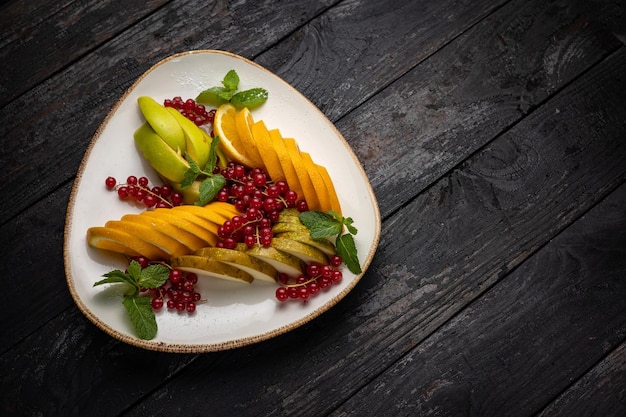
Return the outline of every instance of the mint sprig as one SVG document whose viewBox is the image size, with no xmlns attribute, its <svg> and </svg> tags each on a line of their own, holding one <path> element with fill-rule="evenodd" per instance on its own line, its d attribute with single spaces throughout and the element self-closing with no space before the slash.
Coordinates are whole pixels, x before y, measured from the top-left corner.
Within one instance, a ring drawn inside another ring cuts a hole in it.
<svg viewBox="0 0 626 417">
<path fill-rule="evenodd" d="M 268 91 L 263 88 L 253 88 L 242 91 L 238 91 L 239 83 L 240 79 L 235 70 L 230 70 L 225 76 L 221 83 L 221 86 L 215 86 L 202 91 L 196 98 L 197 102 L 219 107 L 221 104 L 230 103 L 237 108 L 247 107 L 251 109 L 259 106 L 267 101 L 268 97 Z"/>
<path fill-rule="evenodd" d="M 189 187 L 196 181 L 199 176 L 205 176 L 199 186 L 199 201 L 195 202 L 196 205 L 203 206 L 212 201 L 226 183 L 226 179 L 219 173 L 214 174 L 213 171 L 217 161 L 217 146 L 220 138 L 216 136 L 211 142 L 210 153 L 205 167 L 201 168 L 187 153 L 185 157 L 189 164 L 190 168 L 185 172 L 183 181 L 181 183 L 181 189 Z"/>
<path fill-rule="evenodd" d="M 349 217 L 347 218 L 334 211 L 330 210 L 326 213 L 312 210 L 299 213 L 299 220 L 309 229 L 311 238 L 328 238 L 333 236 L 337 236 L 335 243 L 337 253 L 351 272 L 358 274 L 362 272 L 358 258 L 357 250 L 353 236 L 357 234 L 358 230 L 353 225 L 353 219 Z M 344 225 L 348 233 L 342 234 Z"/>
<path fill-rule="evenodd" d="M 140 293 L 142 289 L 158 288 L 165 283 L 169 276 L 169 269 L 163 265 L 155 264 L 142 269 L 140 264 L 133 260 L 129 265 L 126 272 L 119 270 L 113 270 L 103 275 L 105 278 L 93 284 L 96 286 L 106 284 L 123 283 L 129 287 L 129 292 L 124 295 L 124 299 L 122 303 L 127 311 L 131 322 L 139 338 L 147 340 L 153 339 L 156 335 L 158 329 L 154 312 L 151 306 L 151 300 L 147 297 L 142 297 Z"/>
</svg>

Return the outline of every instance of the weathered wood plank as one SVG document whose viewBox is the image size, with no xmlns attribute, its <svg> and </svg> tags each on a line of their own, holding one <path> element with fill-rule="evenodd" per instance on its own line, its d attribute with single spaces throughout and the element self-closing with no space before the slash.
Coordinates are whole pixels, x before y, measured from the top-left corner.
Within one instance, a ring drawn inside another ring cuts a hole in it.
<svg viewBox="0 0 626 417">
<path fill-rule="evenodd" d="M 251 394 L 236 410 L 240 415 L 325 415 L 403 356 L 531 255 L 625 180 L 626 143 L 621 139 L 625 132 L 626 107 L 615 108 L 626 92 L 626 79 L 619 76 L 626 61 L 625 48 L 531 114 L 521 123 L 429 188 L 385 223 L 377 257 L 359 286 L 340 304 L 307 326 L 305 343 L 287 337 L 256 347 L 252 360 L 243 363 L 244 370 L 219 367 L 202 357 L 177 378 L 131 411 L 129 415 L 169 415 L 174 408 L 164 407 L 155 400 L 163 396 L 177 398 L 192 382 L 198 394 L 186 402 L 194 409 L 213 415 L 230 415 L 238 398 L 228 395 L 244 385 Z M 618 341 L 614 322 L 612 330 L 598 338 L 613 346 Z M 288 375 L 272 376 L 273 361 L 281 368 L 299 370 Z M 599 272 L 615 276 L 614 264 L 598 264 Z M 259 380 L 250 380 L 250 374 L 259 375 Z M 385 404 L 383 395 L 375 399 Z M 212 374 L 216 379 L 203 378 Z"/>
<path fill-rule="evenodd" d="M 626 394 L 624 388 L 626 384 L 626 344 L 623 343 L 613 351 L 552 403 L 541 412 L 537 417 L 565 417 L 577 415 L 596 415 L 606 417 L 620 417 L 626 415 Z"/>
<path fill-rule="evenodd" d="M 338 416 L 360 416 L 364 415 L 389 416 L 526 416 L 533 415 L 624 339 L 626 328 L 626 282 L 623 277 L 626 266 L 626 184 L 552 241 L 468 308 L 405 356 L 332 414 Z M 622 415 L 617 410 L 626 410 L 626 406 L 614 398 L 603 405 L 602 398 L 589 397 L 585 408 L 591 412 L 587 414 L 579 408 L 569 415 L 610 415 L 598 412 L 598 408 L 614 411 L 611 415 Z"/>
<path fill-rule="evenodd" d="M 65 211 L 68 196 L 71 186 L 67 184 L 38 203 L 24 211 L 14 220 L 0 226 L 0 251 L 4 254 L 0 269 L 3 284 L 10 286 L 10 291 L 3 292 L 0 296 L 0 325 L 5 331 L 0 341 L 0 353 L 5 351 L 20 340 L 57 315 L 73 303 L 66 284 L 63 260 L 64 227 Z M 27 312 L 19 313 L 24 307 L 24 298 L 31 300 Z"/>
<path fill-rule="evenodd" d="M 512 1 L 410 72 L 355 111 L 338 121 L 337 125 L 356 151 L 376 191 L 381 212 L 384 216 L 406 203 L 415 193 L 424 188 L 508 127 L 520 120 L 544 100 L 619 46 L 619 42 L 597 24 L 578 14 L 578 9 L 568 2 Z"/>
<path fill-rule="evenodd" d="M 55 317 L 53 326 L 45 326 L 34 336 L 26 339 L 8 355 L 0 356 L 0 386 L 3 392 L 0 398 L 0 413 L 4 416 L 111 416 L 115 415 L 191 363 L 196 359 L 196 355 L 175 355 L 142 350 L 120 343 L 95 327 L 74 307 Z M 39 362 L 45 357 L 47 362 Z"/>
<path fill-rule="evenodd" d="M 3 142 L 0 164 L 4 169 L 0 177 L 0 192 L 10 192 L 14 196 L 12 205 L 3 205 L 0 209 L 0 225 L 75 176 L 84 152 L 93 134 L 112 106 L 138 77 L 159 60 L 178 52 L 196 49 L 224 49 L 246 56 L 256 55 L 339 0 L 330 0 L 311 2 L 306 0 L 277 2 L 273 0 L 263 2 L 211 2 L 199 14 L 197 2 L 173 2 L 141 21 L 54 76 L 48 79 L 0 110 L 0 136 Z M 70 140 L 73 146 L 57 146 Z"/>
<path fill-rule="evenodd" d="M 117 13 L 121 2 L 96 0 L 86 2 L 64 1 L 37 2 L 14 2 L 2 10 L 0 21 L 1 32 L 0 37 L 0 59 L 3 63 L 3 69 L 0 73 L 0 108 L 93 49 L 105 42 L 165 4 L 168 0 L 132 1 L 124 1 L 124 13 Z"/>
</svg>

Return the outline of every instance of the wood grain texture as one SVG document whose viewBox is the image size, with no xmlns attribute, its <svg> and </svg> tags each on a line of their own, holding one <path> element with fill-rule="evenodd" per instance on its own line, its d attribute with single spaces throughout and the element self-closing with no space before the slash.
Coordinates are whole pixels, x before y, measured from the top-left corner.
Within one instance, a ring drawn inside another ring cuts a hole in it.
<svg viewBox="0 0 626 417">
<path fill-rule="evenodd" d="M 379 1 L 348 0 L 342 2 L 289 37 L 280 48 L 273 48 L 258 57 L 256 61 L 279 75 L 310 99 L 333 121 L 372 96 L 478 21 L 506 2 L 502 0 L 480 0 L 474 1 L 444 0 L 436 2 L 418 2 L 410 0 L 395 1 L 391 4 Z M 404 65 L 392 65 L 400 58 Z"/>
<path fill-rule="evenodd" d="M 578 377 L 623 340 L 626 329 L 626 281 L 623 276 L 626 269 L 626 185 L 622 187 L 553 240 L 483 296 L 378 377 L 363 390 L 333 412 L 333 416 L 360 416 L 365 415 L 388 416 L 523 416 L 534 415 Z M 570 415 L 610 415 L 597 412 L 602 398 L 589 398 L 588 413 L 576 408 Z M 613 399 L 607 410 L 617 417 L 626 407 Z M 610 393 L 618 393 L 620 389 L 608 387 Z"/>
<path fill-rule="evenodd" d="M 124 1 L 125 14 L 114 13 L 121 5 L 121 1 L 104 1 L 98 0 L 82 2 L 68 1 L 64 2 L 52 1 L 44 3 L 16 2 L 5 8 L 0 19 L 2 34 L 0 41 L 0 59 L 5 63 L 0 74 L 0 106 L 4 106 L 45 79 L 69 65 L 77 59 L 123 31 L 165 4 L 167 0 L 135 1 Z M 22 19 L 25 15 L 30 16 L 27 23 Z"/>
<path fill-rule="evenodd" d="M 568 2 L 512 1 L 468 31 L 355 111 L 338 121 L 338 126 L 357 152 L 376 191 L 382 215 L 386 215 L 406 203 L 414 195 L 510 126 L 520 120 L 548 97 L 619 46 L 615 38 L 582 16 Z M 408 141 L 413 146 L 397 146 Z M 391 170 L 398 175 L 388 175 Z"/>
<path fill-rule="evenodd" d="M 0 210 L 0 225 L 53 190 L 74 177 L 88 143 L 109 110 L 137 78 L 158 61 L 177 52 L 198 49 L 226 49 L 250 58 L 297 28 L 303 21 L 316 15 L 327 8 L 330 2 L 288 1 L 278 3 L 267 0 L 265 3 L 244 3 L 212 2 L 198 14 L 198 4 L 191 2 L 172 3 L 170 7 L 161 9 L 96 49 L 88 55 L 30 90 L 0 110 L 0 135 L 3 139 L 3 151 L 0 155 L 0 165 L 5 168 L 0 176 L 0 193 L 10 187 L 15 195 L 15 204 L 2 206 Z M 39 167 L 46 167 L 48 180 L 42 180 Z M 72 147 L 60 147 L 69 137 L 72 142 Z"/>
<path fill-rule="evenodd" d="M 195 360 L 195 355 L 174 355 L 141 350 L 117 341 L 95 327 L 77 309 L 69 309 L 54 318 L 55 326 L 47 325 L 35 334 L 27 338 L 9 355 L 0 356 L 0 383 L 3 393 L 0 397 L 0 412 L 5 416 L 98 416 L 117 415 L 136 400 L 159 386 L 162 380 L 170 378 Z M 106 366 L 95 366 L 98 362 Z M 19 375 L 13 371 L 19 369 Z"/>
<path fill-rule="evenodd" d="M 272 379 L 270 361 L 276 351 L 272 344 L 259 346 L 254 367 L 253 375 L 265 375 L 254 382 L 249 380 L 250 370 L 225 370 L 201 359 L 156 394 L 151 401 L 142 402 L 130 415 L 168 415 L 173 409 L 159 407 L 155 399 L 161 396 L 175 397 L 178 392 L 191 384 L 201 393 L 200 398 L 234 391 L 241 385 L 254 392 L 237 412 L 243 415 L 281 415 L 288 413 L 313 416 L 328 413 L 387 368 L 535 252 L 624 181 L 626 146 L 620 138 L 626 127 L 622 123 L 626 109 L 614 113 L 599 110 L 618 102 L 626 90 L 626 80 L 614 79 L 626 61 L 625 49 L 582 78 L 488 147 L 432 186 L 383 225 L 383 233 L 376 260 L 355 291 L 331 311 L 317 319 L 304 347 L 293 348 L 299 352 L 283 351 L 274 360 L 277 367 L 292 369 L 292 364 L 303 358 L 297 372 Z M 191 407 L 212 415 L 228 415 L 233 405 L 197 400 Z M 229 380 L 219 384 L 201 377 L 207 374 L 228 375 Z M 579 117 L 598 117 L 584 129 L 578 122 Z M 615 344 L 613 334 L 604 341 Z M 598 90 L 597 85 L 604 85 L 607 91 Z"/>
<path fill-rule="evenodd" d="M 622 343 L 619 347 L 614 350 L 579 380 L 540 413 L 538 417 L 561 417 L 577 415 L 595 415 L 607 417 L 618 417 L 626 414 L 626 394 L 624 388 L 626 384 L 626 344 Z"/>
<path fill-rule="evenodd" d="M 48 196 L 36 205 L 26 210 L 15 220 L 0 226 L 0 250 L 4 255 L 4 260 L 0 265 L 0 275 L 4 278 L 3 282 L 11 283 L 11 291 L 0 292 L 0 327 L 5 330 L 0 342 L 0 353 L 4 352 L 20 340 L 44 325 L 40 319 L 50 320 L 73 304 L 64 278 L 65 274 L 63 259 L 63 246 L 65 211 L 70 186 L 68 185 Z M 24 313 L 16 317 L 14 312 L 23 310 L 23 298 L 15 294 L 27 295 L 29 299 L 35 300 Z"/>
<path fill-rule="evenodd" d="M 0 193 L 11 200 L 0 206 L 1 293 L 0 298 L 0 416 L 151 416 L 416 415 L 502 415 L 523 416 L 624 415 L 625 286 L 626 116 L 626 48 L 623 44 L 624 5 L 614 0 L 538 0 L 322 1 L 150 1 L 143 11 L 132 2 L 127 16 L 116 2 L 23 1 L 0 2 L 0 53 L 12 57 L 27 49 L 50 65 L 25 69 L 33 76 L 18 97 L 0 109 Z M 91 324 L 73 304 L 65 283 L 62 255 L 64 215 L 73 177 L 91 136 L 111 106 L 135 79 L 158 60 L 185 49 L 223 48 L 256 60 L 290 81 L 328 114 L 351 144 L 369 174 L 384 215 L 382 240 L 371 267 L 353 291 L 335 307 L 302 327 L 274 339 L 235 350 L 198 355 L 177 355 L 141 350 L 116 341 Z M 76 50 L 63 41 L 58 50 L 37 51 L 37 46 L 71 39 L 77 42 Z M 93 25 L 102 7 L 117 15 Z"/>
</svg>

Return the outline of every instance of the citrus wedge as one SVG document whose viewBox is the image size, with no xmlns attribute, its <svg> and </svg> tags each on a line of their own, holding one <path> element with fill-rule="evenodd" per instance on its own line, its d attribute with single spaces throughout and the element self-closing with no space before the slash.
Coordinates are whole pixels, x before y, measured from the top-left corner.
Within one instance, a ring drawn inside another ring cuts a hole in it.
<svg viewBox="0 0 626 417">
<path fill-rule="evenodd" d="M 228 159 L 230 161 L 250 167 L 254 167 L 254 161 L 248 158 L 245 153 L 245 149 L 242 143 L 235 121 L 237 110 L 231 104 L 227 103 L 218 107 L 215 114 L 213 127 L 214 133 L 220 140 L 218 145 Z"/>
<path fill-rule="evenodd" d="M 332 210 L 341 215 L 342 214 L 341 207 L 338 196 L 335 189 L 334 184 L 327 170 L 324 166 L 316 164 L 316 168 L 327 188 L 330 201 L 330 205 Z"/>
<path fill-rule="evenodd" d="M 281 165 L 276 152 L 272 144 L 273 143 L 271 135 L 281 137 L 278 130 L 269 131 L 262 120 L 253 124 L 251 128 L 254 139 L 261 155 L 266 173 L 268 174 L 272 181 L 276 182 L 285 180 Z"/>
<path fill-rule="evenodd" d="M 310 210 L 319 210 L 320 204 L 314 187 L 305 165 L 299 149 L 294 139 L 286 138 L 284 141 L 286 149 L 296 173 L 299 185 L 301 189 L 296 191 L 300 197 L 305 199 Z M 290 189 L 294 187 L 288 182 Z"/>
<path fill-rule="evenodd" d="M 279 161 L 285 179 L 290 189 L 298 193 L 298 198 L 304 198 L 301 186 L 285 145 L 286 141 L 295 141 L 292 139 L 279 139 L 270 135 L 272 141 L 272 145 Z"/>
<path fill-rule="evenodd" d="M 325 212 L 331 209 L 331 203 L 327 187 L 310 155 L 305 152 L 301 152 L 302 161 L 311 181 L 314 190 L 319 202 L 318 210 Z"/>
<path fill-rule="evenodd" d="M 151 260 L 161 260 L 169 258 L 168 254 L 160 248 L 141 239 L 124 231 L 105 227 L 92 227 L 87 230 L 87 241 L 89 245 L 95 248 L 111 251 L 129 256 L 144 256 Z"/>
<path fill-rule="evenodd" d="M 252 132 L 251 127 L 254 123 L 253 117 L 248 108 L 245 107 L 238 111 L 235 117 L 235 122 L 241 145 L 242 146 L 241 151 L 252 163 L 251 167 L 255 167 L 262 168 L 263 161 L 262 159 L 261 152 L 258 148 Z"/>
</svg>

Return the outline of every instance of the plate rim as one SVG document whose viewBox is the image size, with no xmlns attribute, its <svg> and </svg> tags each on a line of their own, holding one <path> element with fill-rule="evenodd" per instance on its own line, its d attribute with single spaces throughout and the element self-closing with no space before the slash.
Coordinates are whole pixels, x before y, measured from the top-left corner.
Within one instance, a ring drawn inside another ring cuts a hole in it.
<svg viewBox="0 0 626 417">
<path fill-rule="evenodd" d="M 64 260 L 65 279 L 73 300 L 83 315 L 108 335 L 127 344 L 149 350 L 176 353 L 199 353 L 221 351 L 245 346 L 268 340 L 298 328 L 316 318 L 334 306 L 350 292 L 362 278 L 372 261 L 380 241 L 381 229 L 381 220 L 379 207 L 371 184 L 360 161 L 346 140 L 333 123 L 317 106 L 290 84 L 277 75 L 260 65 L 242 56 L 224 50 L 208 49 L 200 49 L 176 53 L 159 60 L 137 78 L 125 91 L 110 109 L 92 136 L 84 153 L 72 185 L 65 215 L 63 256 Z M 105 322 L 90 310 L 77 291 L 70 256 L 70 239 L 72 232 L 72 219 L 78 191 L 85 168 L 95 146 L 113 116 L 131 93 L 149 74 L 159 67 L 175 59 L 196 54 L 218 54 L 225 55 L 253 66 L 271 76 L 308 104 L 329 126 L 354 161 L 368 191 L 374 215 L 375 227 L 372 244 L 361 266 L 362 272 L 354 277 L 348 285 L 323 304 L 297 320 L 257 335 L 240 337 L 225 341 L 210 343 L 175 343 L 153 340 L 145 340 L 120 332 Z"/>
</svg>

